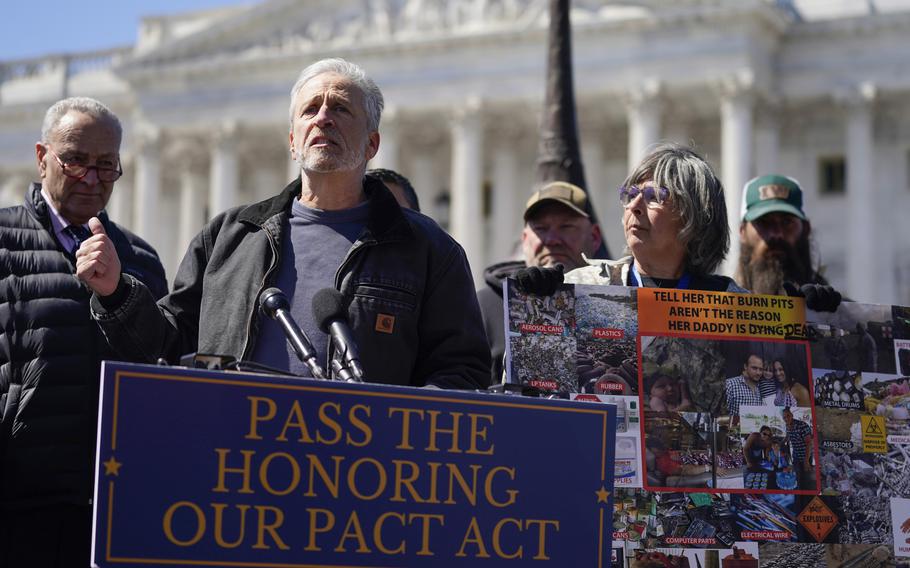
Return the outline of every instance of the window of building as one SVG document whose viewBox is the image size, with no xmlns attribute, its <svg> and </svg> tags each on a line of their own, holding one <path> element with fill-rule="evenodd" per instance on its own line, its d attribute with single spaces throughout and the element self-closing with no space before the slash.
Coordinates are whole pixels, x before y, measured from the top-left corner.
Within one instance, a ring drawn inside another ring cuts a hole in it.
<svg viewBox="0 0 910 568">
<path fill-rule="evenodd" d="M 846 186 L 846 164 L 844 156 L 830 156 L 828 157 L 820 157 L 818 161 L 819 167 L 819 190 L 822 195 L 829 195 L 844 194 Z"/>
</svg>

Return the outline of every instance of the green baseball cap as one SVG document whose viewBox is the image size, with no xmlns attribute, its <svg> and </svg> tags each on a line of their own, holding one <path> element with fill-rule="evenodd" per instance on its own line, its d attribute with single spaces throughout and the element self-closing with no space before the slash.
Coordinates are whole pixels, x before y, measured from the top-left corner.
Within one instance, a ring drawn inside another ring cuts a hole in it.
<svg viewBox="0 0 910 568">
<path fill-rule="evenodd" d="M 742 221 L 751 222 L 766 214 L 774 212 L 789 213 L 803 220 L 807 219 L 802 209 L 803 201 L 803 194 L 799 184 L 795 179 L 785 176 L 773 174 L 756 177 L 747 182 L 743 188 L 742 205 Z"/>
</svg>

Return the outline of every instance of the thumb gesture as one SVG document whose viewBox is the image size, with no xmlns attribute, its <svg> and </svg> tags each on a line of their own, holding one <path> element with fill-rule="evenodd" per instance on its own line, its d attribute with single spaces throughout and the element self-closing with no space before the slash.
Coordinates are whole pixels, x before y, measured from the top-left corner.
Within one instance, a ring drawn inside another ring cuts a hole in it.
<svg viewBox="0 0 910 568">
<path fill-rule="evenodd" d="M 83 242 L 76 254 L 76 276 L 85 283 L 96 293 L 101 296 L 108 296 L 115 291 L 120 280 L 121 264 L 114 245 L 108 236 L 100 220 L 96 217 L 92 217 L 89 221 L 89 226 L 92 236 Z"/>
</svg>

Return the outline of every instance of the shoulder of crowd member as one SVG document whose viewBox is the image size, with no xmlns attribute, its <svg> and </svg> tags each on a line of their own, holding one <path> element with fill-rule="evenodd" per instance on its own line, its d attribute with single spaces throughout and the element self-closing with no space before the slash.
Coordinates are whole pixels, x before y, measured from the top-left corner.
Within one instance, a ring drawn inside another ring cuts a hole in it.
<svg viewBox="0 0 910 568">
<path fill-rule="evenodd" d="M 750 293 L 752 292 L 738 285 L 732 278 L 725 276 L 716 274 L 694 277 L 691 288 L 706 291 L 728 292 L 735 293 Z"/>
<path fill-rule="evenodd" d="M 487 286 L 479 289 L 489 289 L 501 297 L 502 295 L 503 281 L 510 277 L 514 277 L 519 270 L 526 267 L 525 261 L 511 260 L 493 264 L 487 267 L 484 271 L 483 275 Z"/>
<path fill-rule="evenodd" d="M 23 220 L 27 219 L 28 213 L 26 207 L 22 205 L 16 205 L 14 206 L 0 208 L 0 229 L 11 228 L 21 228 L 23 224 Z"/>
<path fill-rule="evenodd" d="M 632 256 L 627 256 L 616 260 L 604 259 L 590 259 L 585 256 L 584 259 L 589 265 L 570 270 L 565 276 L 564 282 L 570 284 L 616 285 L 624 285 L 622 274 L 625 267 L 631 265 Z"/>
</svg>

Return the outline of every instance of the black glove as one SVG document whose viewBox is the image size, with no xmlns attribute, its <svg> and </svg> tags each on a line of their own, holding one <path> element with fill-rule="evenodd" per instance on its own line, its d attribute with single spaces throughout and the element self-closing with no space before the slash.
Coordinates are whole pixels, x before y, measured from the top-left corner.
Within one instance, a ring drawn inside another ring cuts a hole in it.
<svg viewBox="0 0 910 568">
<path fill-rule="evenodd" d="M 542 296 L 550 296 L 555 293 L 564 280 L 564 267 L 560 264 L 556 264 L 552 268 L 532 266 L 520 269 L 516 272 L 515 277 L 519 289 L 526 293 Z"/>
<path fill-rule="evenodd" d="M 831 286 L 818 284 L 804 284 L 798 287 L 794 282 L 784 281 L 783 286 L 788 296 L 795 297 L 805 297 L 806 308 L 816 311 L 832 312 L 836 311 L 841 302 L 842 298 L 841 294 Z"/>
</svg>

